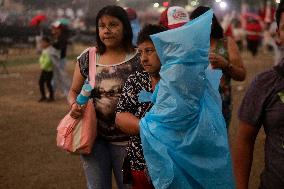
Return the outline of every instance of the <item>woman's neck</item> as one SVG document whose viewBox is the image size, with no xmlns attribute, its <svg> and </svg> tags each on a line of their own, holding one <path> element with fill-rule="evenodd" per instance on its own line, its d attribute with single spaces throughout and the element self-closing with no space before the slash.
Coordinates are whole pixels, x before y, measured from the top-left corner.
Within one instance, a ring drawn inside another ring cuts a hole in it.
<svg viewBox="0 0 284 189">
<path fill-rule="evenodd" d="M 110 48 L 111 47 L 106 48 L 105 54 L 106 53 L 107 54 L 120 54 L 124 53 L 122 54 L 126 53 L 125 49 L 121 46 L 120 47 Z"/>
<path fill-rule="evenodd" d="M 101 55 L 99 60 L 99 64 L 110 65 L 112 65 L 125 61 L 125 60 L 127 53 L 124 48 L 121 48 L 117 47 L 115 48 L 107 48 L 105 52 Z"/>
</svg>

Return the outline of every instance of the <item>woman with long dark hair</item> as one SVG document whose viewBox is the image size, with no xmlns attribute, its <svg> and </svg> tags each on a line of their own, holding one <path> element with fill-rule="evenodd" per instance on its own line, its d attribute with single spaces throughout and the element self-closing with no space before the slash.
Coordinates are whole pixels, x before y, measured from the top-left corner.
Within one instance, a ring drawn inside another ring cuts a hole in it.
<svg viewBox="0 0 284 189">
<path fill-rule="evenodd" d="M 128 135 L 124 133 L 115 127 L 115 111 L 118 100 L 122 91 L 122 86 L 130 74 L 135 71 L 141 69 L 138 53 L 134 48 L 132 44 L 132 32 L 130 23 L 128 19 L 126 11 L 122 8 L 118 6 L 106 6 L 98 12 L 96 19 L 96 39 L 97 43 L 96 62 L 96 85 L 94 91 L 94 102 L 97 115 L 98 125 L 98 135 L 93 148 L 91 154 L 87 155 L 82 155 L 83 166 L 87 180 L 88 189 L 112 189 L 112 172 L 113 172 L 119 189 L 127 188 L 122 181 L 122 163 L 125 156 L 125 148 L 129 140 Z M 69 95 L 69 101 L 71 108 L 71 116 L 77 118 L 82 115 L 83 109 L 77 104 L 75 100 L 81 89 L 84 82 L 89 75 L 89 49 L 86 49 L 78 58 L 74 73 L 72 86 Z"/>
</svg>

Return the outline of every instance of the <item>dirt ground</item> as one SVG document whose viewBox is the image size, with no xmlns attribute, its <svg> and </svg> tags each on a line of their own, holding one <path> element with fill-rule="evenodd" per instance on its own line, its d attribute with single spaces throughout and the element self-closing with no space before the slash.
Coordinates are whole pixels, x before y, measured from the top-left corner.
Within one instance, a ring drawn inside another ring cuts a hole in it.
<svg viewBox="0 0 284 189">
<path fill-rule="evenodd" d="M 27 64 L 9 67 L 9 75 L 3 74 L 0 66 L 0 168 L 0 188 L 7 189 L 29 189 L 33 188 L 38 189 L 80 189 L 86 188 L 84 174 L 80 162 L 80 156 L 70 155 L 60 150 L 56 147 L 56 127 L 59 121 L 68 112 L 68 107 L 65 99 L 57 95 L 56 101 L 51 103 L 38 103 L 39 96 L 38 81 L 40 71 L 37 64 Z M 229 132 L 231 144 L 234 139 L 238 122 L 236 119 L 236 111 L 247 87 L 253 77 L 258 73 L 272 66 L 272 55 L 263 53 L 254 59 L 248 53 L 243 53 L 244 62 L 247 69 L 248 76 L 245 82 L 233 82 L 234 115 L 232 121 Z M 255 157 L 252 170 L 250 188 L 256 189 L 259 182 L 259 175 L 263 166 L 263 153 L 264 135 L 262 130 L 257 139 L 255 151 Z M 68 67 L 71 76 L 74 65 L 70 60 Z"/>
</svg>

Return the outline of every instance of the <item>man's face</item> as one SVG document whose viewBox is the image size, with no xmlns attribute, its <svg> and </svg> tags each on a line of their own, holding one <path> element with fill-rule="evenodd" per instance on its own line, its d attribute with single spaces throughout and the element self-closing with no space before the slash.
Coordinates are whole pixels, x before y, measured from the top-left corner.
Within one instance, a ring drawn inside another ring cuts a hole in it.
<svg viewBox="0 0 284 189">
<path fill-rule="evenodd" d="M 161 66 L 160 60 L 157 54 L 154 46 L 152 42 L 150 41 L 146 41 L 138 45 L 138 50 L 140 54 L 141 59 L 141 63 L 145 70 L 147 72 L 151 75 L 158 75 L 160 70 Z"/>
<path fill-rule="evenodd" d="M 281 45 L 284 45 L 284 13 L 282 13 L 281 16 L 279 26 L 277 30 L 278 37 L 280 41 Z"/>
</svg>

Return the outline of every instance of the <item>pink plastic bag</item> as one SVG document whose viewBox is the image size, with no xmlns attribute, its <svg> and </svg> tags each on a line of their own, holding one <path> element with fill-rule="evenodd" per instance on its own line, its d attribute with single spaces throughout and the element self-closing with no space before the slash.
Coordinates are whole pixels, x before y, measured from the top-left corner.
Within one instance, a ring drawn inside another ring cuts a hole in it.
<svg viewBox="0 0 284 189">
<path fill-rule="evenodd" d="M 75 119 L 70 116 L 70 112 L 61 120 L 57 128 L 57 146 L 62 149 L 72 153 L 79 154 L 88 154 L 91 152 L 97 133 L 97 123 L 96 114 L 93 102 L 93 99 L 90 99 L 86 105 L 85 112 L 81 118 Z M 94 88 L 95 82 L 96 65 L 95 56 L 96 48 L 89 48 L 89 71 L 90 83 L 93 89 Z"/>
</svg>

